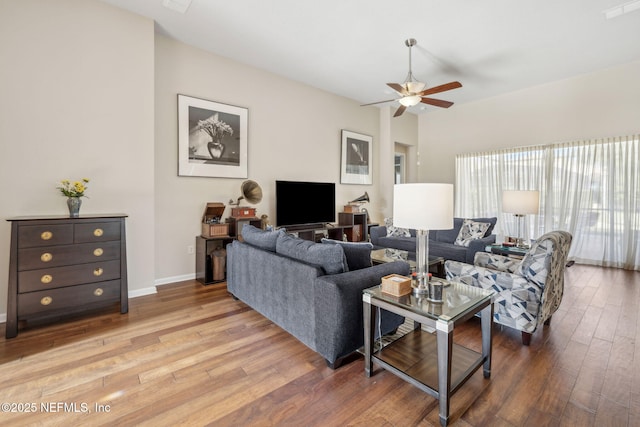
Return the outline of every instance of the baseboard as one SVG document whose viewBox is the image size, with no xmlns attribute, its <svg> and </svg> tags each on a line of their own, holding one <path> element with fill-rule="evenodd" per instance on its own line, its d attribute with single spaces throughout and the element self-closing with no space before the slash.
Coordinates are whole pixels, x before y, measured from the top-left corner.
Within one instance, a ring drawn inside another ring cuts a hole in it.
<svg viewBox="0 0 640 427">
<path fill-rule="evenodd" d="M 190 280 L 194 280 L 196 278 L 195 273 L 189 273 L 191 274 L 187 274 L 178 276 L 169 277 L 158 279 L 155 280 L 154 283 L 156 286 L 169 284 L 172 283 Z"/>
<path fill-rule="evenodd" d="M 157 290 L 155 286 L 151 287 L 149 287 L 141 289 L 131 290 L 129 290 L 128 295 L 129 298 L 134 298 L 142 296 L 149 295 L 157 293 Z"/>
</svg>

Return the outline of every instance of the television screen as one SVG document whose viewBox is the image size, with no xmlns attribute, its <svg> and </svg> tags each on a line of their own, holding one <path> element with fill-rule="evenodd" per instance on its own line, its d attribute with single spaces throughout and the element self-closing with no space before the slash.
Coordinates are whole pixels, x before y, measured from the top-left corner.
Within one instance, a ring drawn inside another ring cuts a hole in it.
<svg viewBox="0 0 640 427">
<path fill-rule="evenodd" d="M 335 184 L 331 183 L 288 181 L 276 181 L 276 222 L 278 226 L 289 226 L 294 225 L 328 223 L 335 221 Z"/>
</svg>

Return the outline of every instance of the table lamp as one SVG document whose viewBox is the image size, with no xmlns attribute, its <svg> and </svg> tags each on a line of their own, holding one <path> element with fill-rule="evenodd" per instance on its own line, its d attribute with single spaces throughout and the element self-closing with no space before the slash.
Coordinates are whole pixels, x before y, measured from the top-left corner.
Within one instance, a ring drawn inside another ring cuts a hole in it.
<svg viewBox="0 0 640 427">
<path fill-rule="evenodd" d="M 426 294 L 428 290 L 428 265 L 429 261 L 428 230 L 449 229 L 453 228 L 453 185 L 438 183 L 411 183 L 409 184 L 398 184 L 394 185 L 393 220 L 393 226 L 416 230 L 416 257 L 418 288 L 414 292 L 418 294 Z"/>
<path fill-rule="evenodd" d="M 503 213 L 512 213 L 516 217 L 517 223 L 517 235 L 516 246 L 520 248 L 528 248 L 529 246 L 523 238 L 522 229 L 525 214 L 537 214 L 539 209 L 539 191 L 535 190 L 510 190 L 508 191 L 503 191 L 502 206 Z"/>
</svg>

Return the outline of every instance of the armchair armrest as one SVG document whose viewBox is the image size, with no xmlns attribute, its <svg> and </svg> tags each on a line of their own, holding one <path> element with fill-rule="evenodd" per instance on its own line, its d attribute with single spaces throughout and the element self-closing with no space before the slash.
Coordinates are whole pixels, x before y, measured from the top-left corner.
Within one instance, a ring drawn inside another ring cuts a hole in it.
<svg viewBox="0 0 640 427">
<path fill-rule="evenodd" d="M 499 271 L 515 273 L 521 264 L 521 260 L 508 257 L 496 254 L 484 252 L 477 252 L 474 259 L 474 265 Z"/>
<path fill-rule="evenodd" d="M 540 303 L 542 295 L 542 289 L 534 283 L 530 282 L 524 277 L 517 274 L 476 266 L 449 260 L 445 262 L 445 269 L 447 280 L 463 283 L 471 286 L 480 287 L 484 289 L 493 289 L 499 294 L 493 302 L 497 302 L 504 298 L 503 291 L 507 290 L 511 296 L 516 296 L 518 301 L 524 301 L 535 307 L 535 312 L 537 312 L 537 305 Z"/>
</svg>

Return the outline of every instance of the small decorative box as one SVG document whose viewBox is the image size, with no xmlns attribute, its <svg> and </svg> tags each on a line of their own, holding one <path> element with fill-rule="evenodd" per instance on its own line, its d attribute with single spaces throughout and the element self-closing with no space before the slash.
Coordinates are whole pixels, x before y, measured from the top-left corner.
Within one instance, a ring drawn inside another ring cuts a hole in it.
<svg viewBox="0 0 640 427">
<path fill-rule="evenodd" d="M 229 225 L 221 222 L 221 218 L 225 209 L 225 204 L 218 202 L 213 202 L 211 203 L 207 203 L 202 220 L 202 236 L 206 238 L 229 236 Z"/>
<path fill-rule="evenodd" d="M 233 209 L 232 207 L 232 212 L 231 216 L 235 218 L 252 218 L 256 216 L 256 210 L 255 208 L 245 207 L 234 207 Z"/>
<path fill-rule="evenodd" d="M 382 292 L 390 294 L 396 296 L 400 296 L 405 295 L 411 293 L 411 281 L 409 277 L 402 276 L 397 274 L 393 274 L 382 277 Z"/>
</svg>

